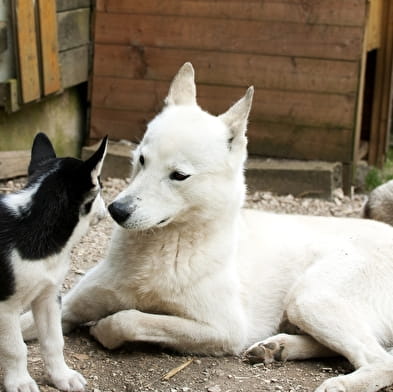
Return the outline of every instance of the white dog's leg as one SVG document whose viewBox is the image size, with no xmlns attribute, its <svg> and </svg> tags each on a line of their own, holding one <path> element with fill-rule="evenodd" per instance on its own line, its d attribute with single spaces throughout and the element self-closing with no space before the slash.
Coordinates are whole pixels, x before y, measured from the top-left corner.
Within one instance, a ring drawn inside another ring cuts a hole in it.
<svg viewBox="0 0 393 392">
<path fill-rule="evenodd" d="M 20 321 L 21 329 L 23 336 L 24 341 L 29 341 L 37 338 L 37 331 L 33 315 L 31 311 L 28 311 L 20 316 Z"/>
<path fill-rule="evenodd" d="M 344 300 L 332 290 L 330 295 L 323 295 L 319 289 L 307 290 L 307 282 L 301 281 L 305 288 L 298 291 L 289 302 L 287 309 L 287 314 L 290 322 L 313 337 L 323 345 L 347 358 L 358 370 L 348 375 L 328 379 L 315 391 L 320 392 L 374 392 L 393 383 L 393 358 L 379 343 L 377 338 L 373 333 L 364 315 L 364 309 L 359 313 L 355 306 L 351 305 L 351 300 Z"/>
<path fill-rule="evenodd" d="M 117 289 L 115 284 L 107 284 L 112 281 L 108 276 L 108 269 L 105 269 L 105 263 L 103 262 L 93 268 L 63 297 L 62 310 L 62 324 L 64 333 L 67 333 L 77 326 L 92 321 L 96 321 L 125 308 L 121 304 L 118 297 Z M 130 292 L 127 298 L 128 303 L 132 303 L 133 298 Z"/>
<path fill-rule="evenodd" d="M 4 309 L 0 306 L 0 363 L 4 370 L 4 384 L 7 392 L 38 392 L 39 390 L 37 385 L 27 371 L 27 349 L 25 344 L 24 344 L 19 324 L 19 317 L 18 313 L 9 312 L 9 309 Z"/>
<path fill-rule="evenodd" d="M 37 328 L 38 336 L 43 357 L 49 374 L 56 388 L 66 391 L 83 391 L 86 382 L 82 375 L 68 367 L 64 360 L 63 351 L 64 341 L 61 326 L 61 311 L 60 304 L 57 298 L 57 290 L 54 288 L 48 292 L 36 299 L 32 304 L 32 310 Z"/>
<path fill-rule="evenodd" d="M 246 350 L 245 355 L 252 363 L 263 362 L 266 364 L 276 361 L 301 360 L 312 358 L 337 356 L 337 353 L 336 353 L 324 346 L 308 335 L 292 335 L 281 333 L 265 340 L 254 344 Z"/>
<path fill-rule="evenodd" d="M 118 347 L 125 342 L 138 341 L 150 342 L 160 344 L 182 352 L 188 352 L 217 355 L 232 353 L 237 353 L 241 350 L 244 343 L 240 324 L 238 329 L 233 325 L 234 334 L 231 337 L 226 324 L 221 330 L 213 326 L 195 321 L 174 316 L 160 315 L 144 313 L 137 310 L 125 310 L 101 320 L 94 326 L 90 330 L 91 334 L 102 344 L 107 348 L 112 349 Z"/>
</svg>

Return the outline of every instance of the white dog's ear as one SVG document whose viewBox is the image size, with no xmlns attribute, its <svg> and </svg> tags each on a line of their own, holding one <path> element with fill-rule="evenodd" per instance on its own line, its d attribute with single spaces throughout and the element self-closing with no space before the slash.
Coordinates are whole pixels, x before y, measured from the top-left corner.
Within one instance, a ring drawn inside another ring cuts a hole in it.
<svg viewBox="0 0 393 392">
<path fill-rule="evenodd" d="M 245 95 L 238 101 L 229 109 L 224 113 L 219 116 L 219 117 L 227 126 L 231 133 L 231 136 L 229 141 L 230 145 L 234 145 L 237 141 L 241 141 L 245 135 L 247 128 L 247 122 L 248 118 L 251 108 L 254 90 L 253 86 L 248 88 L 248 89 Z"/>
<path fill-rule="evenodd" d="M 165 104 L 170 105 L 196 105 L 196 89 L 194 77 L 194 70 L 192 64 L 187 61 L 180 69 L 174 78 L 170 86 L 168 95 L 165 100 Z"/>
</svg>

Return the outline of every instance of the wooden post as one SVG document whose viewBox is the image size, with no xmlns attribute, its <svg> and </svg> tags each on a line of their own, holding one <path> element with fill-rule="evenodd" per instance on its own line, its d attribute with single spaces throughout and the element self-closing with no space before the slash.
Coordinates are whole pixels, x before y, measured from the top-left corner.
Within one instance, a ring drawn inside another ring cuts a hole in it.
<svg viewBox="0 0 393 392">
<path fill-rule="evenodd" d="M 42 72 L 43 92 L 45 96 L 60 90 L 61 88 L 60 72 L 58 50 L 58 38 L 57 25 L 56 4 L 55 0 L 38 0 L 38 10 L 40 26 L 40 44 L 41 52 Z"/>
<path fill-rule="evenodd" d="M 34 1 L 32 0 L 16 0 L 15 12 L 16 22 L 17 50 L 18 58 L 19 74 L 21 85 L 22 101 L 25 103 L 33 101 L 40 98 L 40 81 L 38 63 L 35 16 Z"/>
</svg>

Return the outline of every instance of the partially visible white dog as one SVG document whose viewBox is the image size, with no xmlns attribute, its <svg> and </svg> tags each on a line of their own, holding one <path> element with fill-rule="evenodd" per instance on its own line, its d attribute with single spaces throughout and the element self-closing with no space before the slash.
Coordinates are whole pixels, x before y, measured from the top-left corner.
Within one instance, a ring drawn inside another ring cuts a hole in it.
<svg viewBox="0 0 393 392">
<path fill-rule="evenodd" d="M 145 341 L 160 344 L 182 352 L 219 355 L 224 354 L 237 354 L 252 344 L 246 353 L 252 361 L 290 360 L 342 354 L 358 369 L 353 373 L 328 379 L 318 388 L 317 392 L 371 392 L 393 383 L 393 358 L 386 349 L 393 344 L 393 229 L 387 225 L 369 220 L 281 215 L 241 209 L 245 196 L 243 165 L 246 159 L 246 127 L 253 96 L 253 87 L 226 112 L 216 118 L 197 106 L 193 67 L 187 62 L 173 80 L 162 112 L 150 122 L 146 133 L 135 153 L 130 185 L 122 192 L 109 207 L 111 215 L 119 224 L 114 231 L 110 248 L 106 259 L 93 268 L 66 296 L 63 307 L 63 325 L 66 330 L 92 320 L 97 321 L 90 331 L 106 348 L 115 348 L 128 341 Z M 27 314 L 23 321 L 26 338 L 34 335 L 31 319 Z M 297 334 L 280 333 L 280 325 L 297 327 Z"/>
</svg>

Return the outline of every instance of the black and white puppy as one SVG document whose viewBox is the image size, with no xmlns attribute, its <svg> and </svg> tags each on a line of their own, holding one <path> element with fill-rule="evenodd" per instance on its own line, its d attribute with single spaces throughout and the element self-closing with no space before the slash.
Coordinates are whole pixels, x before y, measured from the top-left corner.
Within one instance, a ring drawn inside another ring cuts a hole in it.
<svg viewBox="0 0 393 392">
<path fill-rule="evenodd" d="M 28 183 L 23 190 L 14 193 L 0 196 L 0 364 L 4 370 L 4 384 L 7 392 L 39 392 L 38 386 L 28 373 L 27 366 L 27 350 L 23 340 L 20 325 L 20 315 L 24 309 L 31 305 L 39 337 L 41 350 L 47 370 L 53 383 L 58 389 L 68 391 L 83 391 L 86 381 L 81 375 L 67 366 L 63 356 L 63 339 L 61 325 L 61 311 L 58 296 L 61 285 L 68 269 L 70 250 L 86 232 L 90 225 L 96 223 L 106 215 L 105 206 L 100 194 L 99 176 L 107 148 L 107 137 L 103 140 L 98 150 L 86 162 L 72 158 L 57 158 L 51 143 L 45 134 L 41 133 L 35 137 L 32 149 Z"/>
</svg>

